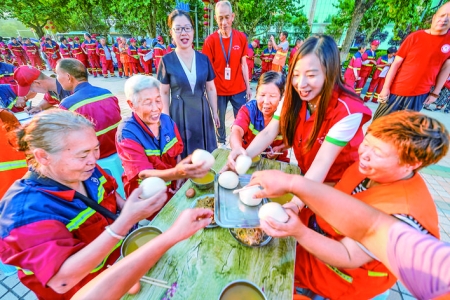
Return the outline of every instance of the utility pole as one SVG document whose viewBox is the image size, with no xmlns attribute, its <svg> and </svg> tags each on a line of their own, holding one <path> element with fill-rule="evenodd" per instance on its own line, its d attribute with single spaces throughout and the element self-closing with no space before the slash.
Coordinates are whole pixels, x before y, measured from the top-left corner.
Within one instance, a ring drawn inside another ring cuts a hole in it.
<svg viewBox="0 0 450 300">
<path fill-rule="evenodd" d="M 312 0 L 311 5 L 311 6 L 308 18 L 308 24 L 312 31 L 312 25 L 314 21 L 315 12 L 317 3 L 317 0 Z"/>
</svg>

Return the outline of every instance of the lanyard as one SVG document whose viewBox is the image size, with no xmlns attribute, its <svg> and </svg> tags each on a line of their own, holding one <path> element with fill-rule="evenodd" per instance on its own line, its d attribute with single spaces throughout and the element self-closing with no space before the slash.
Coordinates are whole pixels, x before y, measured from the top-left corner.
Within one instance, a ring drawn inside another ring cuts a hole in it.
<svg viewBox="0 0 450 300">
<path fill-rule="evenodd" d="M 229 62 L 231 53 L 232 39 L 232 31 L 230 37 L 230 42 L 228 52 L 228 54 L 225 53 L 224 43 L 223 45 L 223 43 L 221 34 L 219 32 L 220 42 L 225 59 L 226 59 L 227 67 L 229 67 Z"/>
</svg>

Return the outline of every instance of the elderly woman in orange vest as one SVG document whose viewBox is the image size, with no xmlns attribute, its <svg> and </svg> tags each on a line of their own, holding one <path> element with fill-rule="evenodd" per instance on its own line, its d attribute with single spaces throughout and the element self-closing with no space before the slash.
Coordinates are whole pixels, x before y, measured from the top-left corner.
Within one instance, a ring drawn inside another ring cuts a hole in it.
<svg viewBox="0 0 450 300">
<path fill-rule="evenodd" d="M 449 134 L 443 124 L 432 118 L 417 112 L 401 111 L 375 120 L 369 127 L 366 135 L 359 148 L 359 160 L 347 169 L 335 188 L 404 222 L 419 232 L 439 238 L 438 216 L 434 202 L 423 179 L 417 171 L 422 168 L 435 163 L 445 156 L 449 147 Z M 267 234 L 277 237 L 291 236 L 296 238 L 299 244 L 297 250 L 295 276 L 298 286 L 309 289 L 325 298 L 336 299 L 370 299 L 387 290 L 398 280 L 378 259 L 359 243 L 341 234 L 308 208 L 302 209 L 298 217 L 299 208 L 291 203 L 284 206 L 290 218 L 286 223 L 279 223 L 272 219 L 261 222 L 261 227 Z M 269 185 L 274 186 L 281 190 L 293 183 L 291 179 L 277 173 L 262 172 L 249 184 L 260 184 L 271 193 Z"/>
</svg>

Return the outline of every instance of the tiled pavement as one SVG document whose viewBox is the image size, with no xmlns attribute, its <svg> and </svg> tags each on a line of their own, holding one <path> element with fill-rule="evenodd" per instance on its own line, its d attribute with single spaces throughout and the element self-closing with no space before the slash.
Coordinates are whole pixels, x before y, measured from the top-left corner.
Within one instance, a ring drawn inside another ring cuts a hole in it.
<svg viewBox="0 0 450 300">
<path fill-rule="evenodd" d="M 440 232 L 442 240 L 450 243 L 450 153 L 437 164 L 426 168 L 419 172 L 424 178 L 436 204 L 439 217 Z M 20 283 L 16 275 L 7 277 L 0 271 L 0 300 L 12 300 L 19 299 L 30 300 L 37 299 L 35 295 Z M 123 87 L 125 80 L 118 78 L 102 79 L 104 78 L 90 78 L 90 82 L 95 85 L 109 89 L 112 92 L 118 97 L 123 116 L 128 116 L 131 112 L 126 102 L 123 91 Z M 414 299 L 406 289 L 398 282 L 391 290 L 388 300 L 407 300 Z M 450 130 L 450 120 L 449 115 L 445 115 L 440 112 L 431 112 L 425 111 L 423 112 L 434 117 L 443 122 Z M 226 120 L 227 134 L 234 120 L 232 110 L 228 107 Z M 374 104 L 367 105 L 374 111 L 378 105 Z M 255 94 L 256 83 L 252 83 L 253 94 Z M 293 153 L 291 153 L 291 162 L 296 163 Z M 36 102 L 41 99 L 37 98 Z"/>
</svg>

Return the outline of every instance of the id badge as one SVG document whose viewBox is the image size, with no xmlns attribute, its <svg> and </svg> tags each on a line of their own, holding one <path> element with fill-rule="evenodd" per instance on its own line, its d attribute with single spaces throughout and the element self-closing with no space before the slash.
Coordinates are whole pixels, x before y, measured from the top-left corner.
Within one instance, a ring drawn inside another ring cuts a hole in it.
<svg viewBox="0 0 450 300">
<path fill-rule="evenodd" d="M 225 80 L 231 80 L 231 68 L 227 67 L 225 69 Z"/>
</svg>

